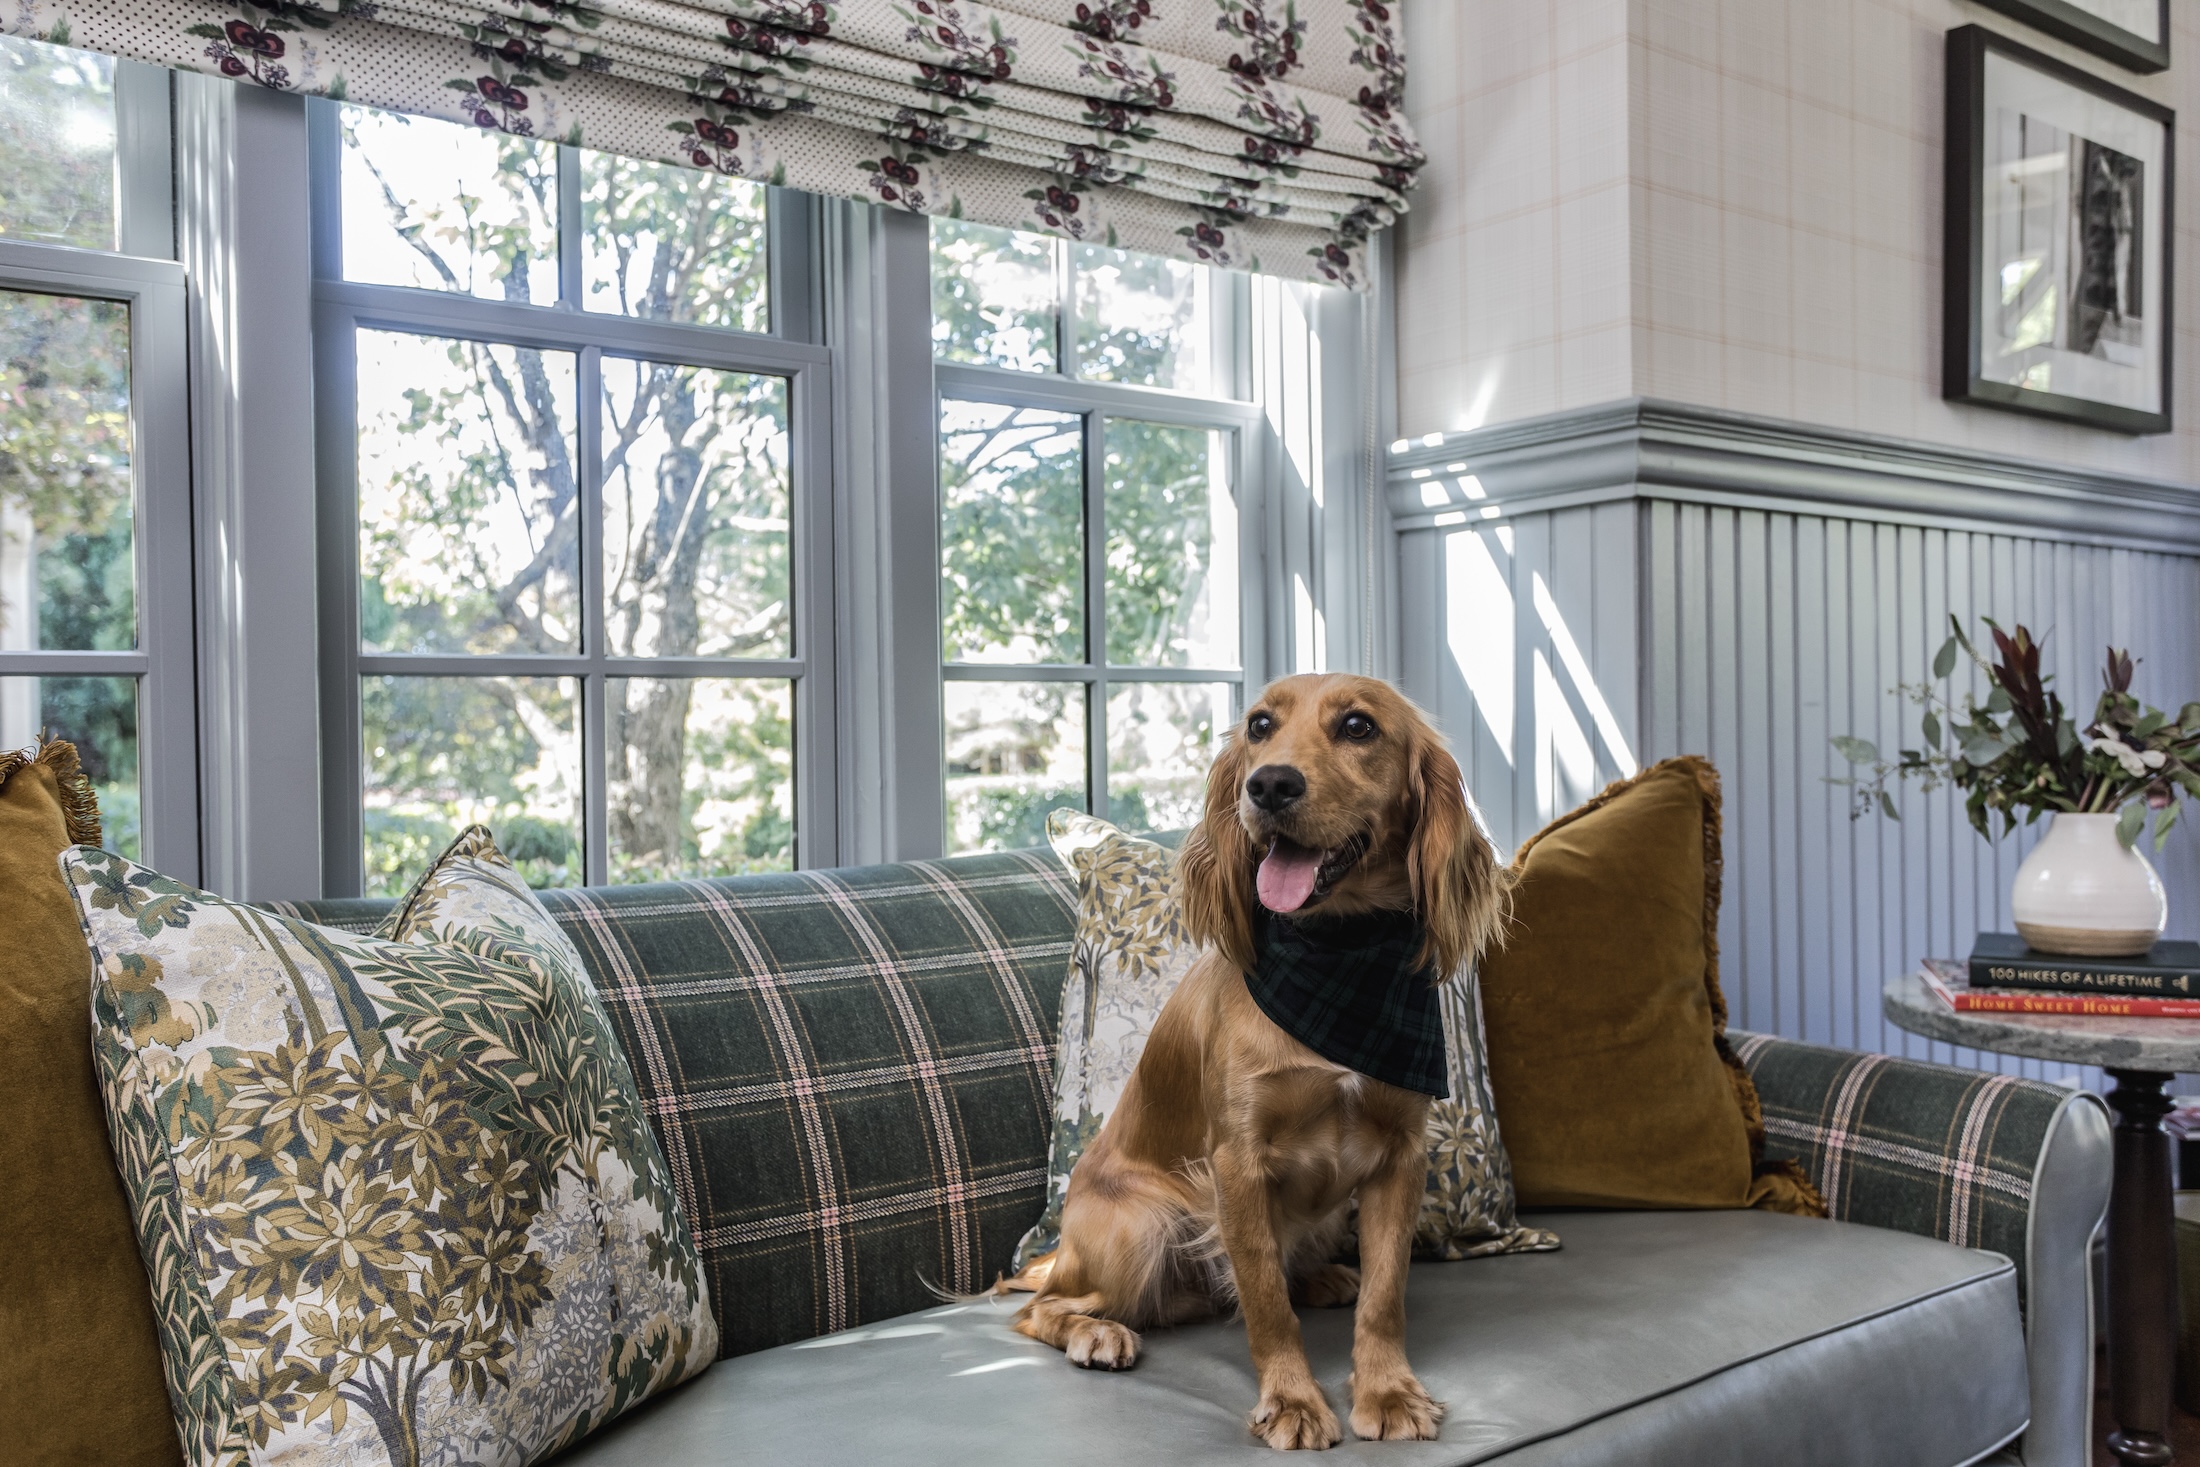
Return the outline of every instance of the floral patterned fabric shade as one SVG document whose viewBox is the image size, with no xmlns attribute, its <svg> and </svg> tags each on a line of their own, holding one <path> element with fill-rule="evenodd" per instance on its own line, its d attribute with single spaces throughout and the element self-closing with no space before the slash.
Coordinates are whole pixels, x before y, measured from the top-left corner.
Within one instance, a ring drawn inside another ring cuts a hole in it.
<svg viewBox="0 0 2200 1467">
<path fill-rule="evenodd" d="M 10 33 L 301 92 L 939 214 L 1246 269 L 1361 284 L 1366 236 L 1404 210 L 1422 154 L 1403 116 L 1404 60 L 1393 0 L 719 0 L 709 5 L 646 0 L 315 0 L 267 5 L 210 0 L 18 0 L 3 22 Z"/>
</svg>

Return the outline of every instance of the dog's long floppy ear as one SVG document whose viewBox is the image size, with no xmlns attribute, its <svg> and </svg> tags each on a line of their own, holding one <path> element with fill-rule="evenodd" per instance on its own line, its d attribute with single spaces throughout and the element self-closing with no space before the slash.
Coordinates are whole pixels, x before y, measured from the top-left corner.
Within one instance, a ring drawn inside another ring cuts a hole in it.
<svg viewBox="0 0 2200 1467">
<path fill-rule="evenodd" d="M 1408 873 L 1418 914 L 1428 933 L 1422 956 L 1444 980 L 1502 938 L 1502 926 L 1510 907 L 1509 886 L 1468 802 L 1460 768 L 1430 729 L 1422 728 L 1414 752 L 1408 784 L 1418 814 L 1408 850 Z"/>
<path fill-rule="evenodd" d="M 1237 815 L 1237 802 L 1245 778 L 1248 749 L 1239 733 L 1231 732 L 1210 769 L 1202 818 L 1182 843 L 1176 864 L 1178 895 L 1186 926 L 1194 940 L 1215 948 L 1244 970 L 1253 964 L 1252 918 L 1254 859 L 1252 844 Z"/>
</svg>

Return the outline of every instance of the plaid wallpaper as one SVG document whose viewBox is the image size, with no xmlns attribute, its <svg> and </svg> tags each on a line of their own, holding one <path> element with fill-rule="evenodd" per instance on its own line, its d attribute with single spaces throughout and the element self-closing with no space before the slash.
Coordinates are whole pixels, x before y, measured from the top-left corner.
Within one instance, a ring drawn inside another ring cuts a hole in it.
<svg viewBox="0 0 2200 1467">
<path fill-rule="evenodd" d="M 1730 1031 L 1730 1038 L 1757 1085 L 1765 1119 L 1768 1156 L 1795 1158 L 1818 1187 L 1833 1218 L 1887 1227 L 2001 1253 L 2015 1260 L 2021 1301 L 2025 1290 L 2026 1238 L 2034 1168 L 2049 1125 L 2070 1092 L 2041 1082 L 1793 1042 L 1760 1034 Z"/>
<path fill-rule="evenodd" d="M 543 892 L 545 903 L 583 955 L 614 1019 L 694 1228 L 729 1356 L 915 1310 L 937 1301 L 927 1286 L 970 1292 L 991 1283 L 1044 1205 L 1057 1014 L 1074 928 L 1075 888 L 1052 852 L 1025 852 L 900 865 L 667 884 Z M 371 929 L 388 902 L 278 903 L 304 919 Z"/>
</svg>

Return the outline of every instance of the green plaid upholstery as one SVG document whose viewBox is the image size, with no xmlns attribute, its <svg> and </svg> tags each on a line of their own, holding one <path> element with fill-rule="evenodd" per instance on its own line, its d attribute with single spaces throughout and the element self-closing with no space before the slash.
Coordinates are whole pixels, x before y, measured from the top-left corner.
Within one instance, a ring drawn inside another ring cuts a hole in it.
<svg viewBox="0 0 2200 1467">
<path fill-rule="evenodd" d="M 2004 1254 L 2016 1262 L 2020 1301 L 2024 1297 L 2027 1226 L 2035 1167 L 2049 1126 L 2070 1092 L 2043 1083 L 1884 1056 L 1814 1046 L 1760 1034 L 1730 1031 L 1729 1038 L 1754 1079 L 1763 1109 L 1767 1157 L 1796 1159 L 1839 1219 L 1890 1228 Z"/>
<path fill-rule="evenodd" d="M 1036 851 L 903 865 L 541 894 L 605 997 L 697 1235 L 729 1356 L 923 1308 L 934 1286 L 964 1292 L 989 1283 L 1043 1207 L 1059 1005 L 1075 924 L 1075 887 L 1055 856 Z M 2064 1091 L 2043 1084 L 1731 1031 L 1762 1098 L 1769 1156 L 1797 1159 L 1838 1217 L 1994 1250 L 2016 1259 L 2021 1291 L 2033 1168 Z M 270 904 L 291 915 L 356 932 L 372 931 L 394 904 L 351 900 Z"/>
<path fill-rule="evenodd" d="M 654 885 L 544 891 L 543 901 L 581 953 L 618 1028 L 708 1269 L 725 1355 L 740 1354 L 912 1311 L 937 1300 L 928 1286 L 971 1292 L 993 1281 L 1044 1204 L 1059 1003 L 1075 924 L 1075 888 L 1052 852 L 1033 851 L 887 866 Z M 354 901 L 273 904 L 305 920 L 370 930 L 391 904 Z"/>
</svg>

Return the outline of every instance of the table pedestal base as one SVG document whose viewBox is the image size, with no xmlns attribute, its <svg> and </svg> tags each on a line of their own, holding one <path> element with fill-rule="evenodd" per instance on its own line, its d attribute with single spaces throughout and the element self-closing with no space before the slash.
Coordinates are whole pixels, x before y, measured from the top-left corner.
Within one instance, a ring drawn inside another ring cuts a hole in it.
<svg viewBox="0 0 2200 1467">
<path fill-rule="evenodd" d="M 2116 1118 L 2113 1134 L 2113 1183 L 2108 1215 L 2108 1362 L 2112 1406 L 2118 1427 L 2106 1439 L 2111 1451 L 2126 1467 L 2162 1467 L 2173 1459 L 2167 1436 L 2175 1364 L 2176 1282 L 2169 1139 L 2160 1122 L 2172 1107 L 2165 1088 L 2173 1077 L 2164 1072 L 2109 1069 L 2116 1086 L 2107 1098 Z"/>
</svg>

